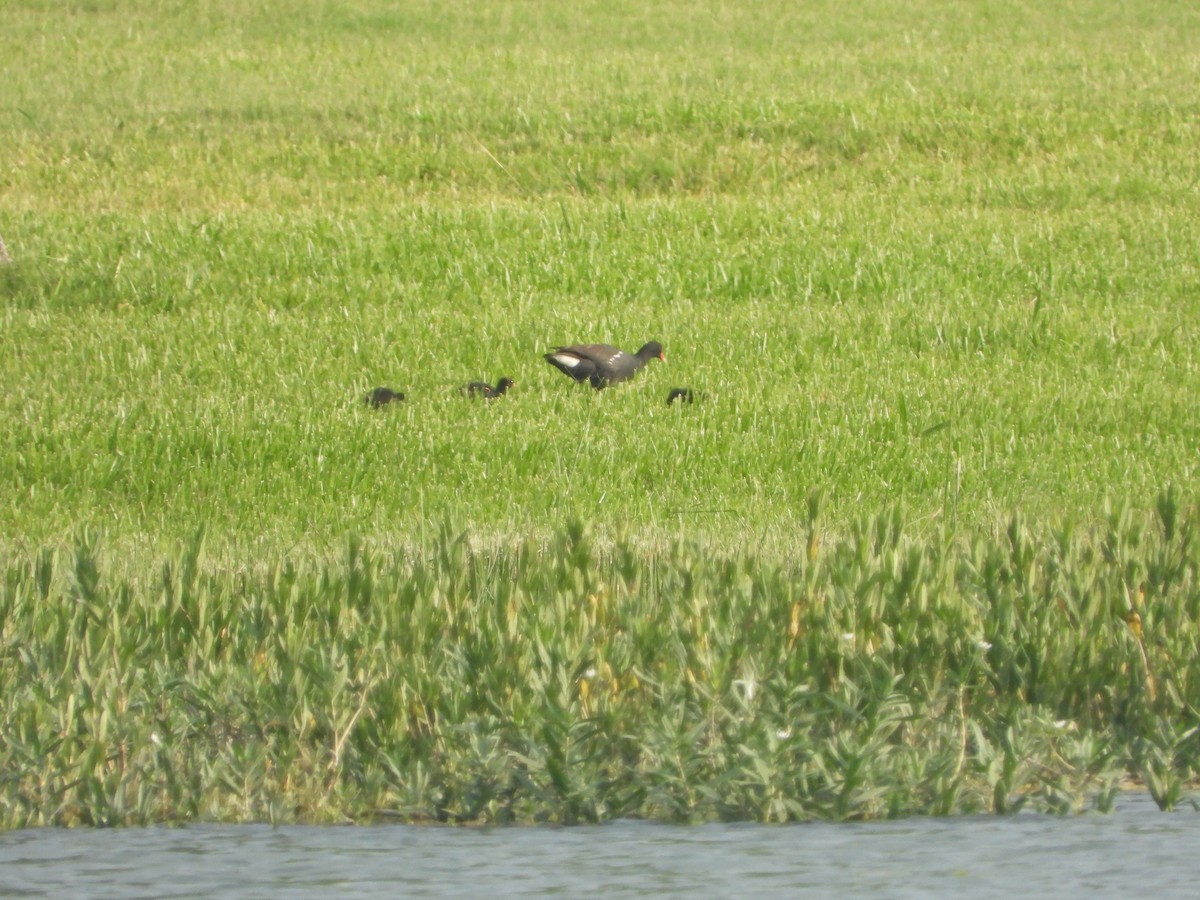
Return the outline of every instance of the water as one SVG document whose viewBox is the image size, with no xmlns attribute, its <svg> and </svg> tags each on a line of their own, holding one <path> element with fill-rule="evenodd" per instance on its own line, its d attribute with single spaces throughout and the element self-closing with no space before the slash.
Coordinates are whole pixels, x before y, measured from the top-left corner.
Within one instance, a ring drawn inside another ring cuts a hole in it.
<svg viewBox="0 0 1200 900">
<path fill-rule="evenodd" d="M 628 821 L 591 827 L 474 829 L 419 826 L 340 827 L 194 826 L 172 829 L 68 830 L 46 829 L 0 834 L 0 896 L 163 898 L 257 897 L 294 898 L 432 896 L 491 896 L 637 897 L 655 895 L 701 897 L 927 897 L 933 895 L 1034 898 L 1155 896 L 1192 898 L 1200 894 L 1200 816 L 1193 812 L 1161 813 L 1146 796 L 1124 796 L 1113 814 L 1063 818 L 1030 814 L 1010 818 L 970 817 L 856 824 L 666 826 Z"/>
</svg>

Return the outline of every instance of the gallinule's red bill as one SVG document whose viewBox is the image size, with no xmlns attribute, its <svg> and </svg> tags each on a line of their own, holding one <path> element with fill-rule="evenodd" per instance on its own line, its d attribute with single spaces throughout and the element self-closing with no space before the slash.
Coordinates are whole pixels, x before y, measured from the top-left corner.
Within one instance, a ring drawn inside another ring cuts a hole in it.
<svg viewBox="0 0 1200 900">
<path fill-rule="evenodd" d="M 478 395 L 490 400 L 504 395 L 509 388 L 515 385 L 514 381 L 507 377 L 501 377 L 494 387 L 485 382 L 479 381 L 472 382 L 466 385 L 463 390 L 469 397 Z"/>
<path fill-rule="evenodd" d="M 695 398 L 691 389 L 686 387 L 675 387 L 669 393 L 667 399 L 668 404 L 674 403 L 677 399 L 682 403 L 692 403 Z"/>
<path fill-rule="evenodd" d="M 367 405 L 374 407 L 381 407 L 392 402 L 405 400 L 405 395 L 386 387 L 377 387 L 365 396 L 364 401 Z"/>
<path fill-rule="evenodd" d="M 661 344 L 656 341 L 651 341 L 642 346 L 636 353 L 631 355 L 616 347 L 605 344 L 587 344 L 562 347 L 544 355 L 545 359 L 561 371 L 580 382 L 589 382 L 597 389 L 631 378 L 653 358 L 665 360 L 665 353 Z"/>
</svg>

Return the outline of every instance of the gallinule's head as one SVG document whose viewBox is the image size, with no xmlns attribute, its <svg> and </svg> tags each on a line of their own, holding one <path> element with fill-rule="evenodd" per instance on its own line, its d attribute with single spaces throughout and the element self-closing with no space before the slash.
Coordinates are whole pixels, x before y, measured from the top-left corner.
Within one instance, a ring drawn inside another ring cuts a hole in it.
<svg viewBox="0 0 1200 900">
<path fill-rule="evenodd" d="M 687 387 L 674 387 L 669 393 L 667 399 L 668 404 L 674 403 L 677 399 L 682 403 L 692 403 L 695 398 L 691 389 Z"/>
<path fill-rule="evenodd" d="M 665 351 L 662 345 L 656 341 L 650 341 L 643 345 L 638 351 L 636 355 L 645 362 L 652 358 L 656 358 L 662 361 L 666 361 Z"/>
<path fill-rule="evenodd" d="M 502 377 L 497 383 L 496 387 L 494 389 L 493 396 L 500 396 L 506 393 L 509 388 L 515 386 L 515 381 L 508 377 Z"/>
<path fill-rule="evenodd" d="M 377 408 L 392 402 L 402 401 L 405 400 L 405 396 L 402 392 L 398 392 L 386 387 L 377 387 L 365 396 L 364 401 L 367 405 Z"/>
</svg>

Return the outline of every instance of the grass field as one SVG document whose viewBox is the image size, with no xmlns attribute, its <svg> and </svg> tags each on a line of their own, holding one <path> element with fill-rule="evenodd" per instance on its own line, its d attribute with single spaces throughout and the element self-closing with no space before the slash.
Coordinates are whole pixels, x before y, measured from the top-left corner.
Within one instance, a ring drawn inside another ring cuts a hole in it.
<svg viewBox="0 0 1200 900">
<path fill-rule="evenodd" d="M 988 542 L 1006 552 L 1014 513 L 1038 542 L 1078 526 L 1081 553 L 1102 544 L 1116 507 L 1154 534 L 1165 490 L 1189 520 L 1200 479 L 1200 256 L 1200 12 L 1180 3 L 877 2 L 849 12 L 840 4 L 458 2 L 7 2 L 0 45 L 0 230 L 13 261 L 0 265 L 0 531 L 11 615 L 46 583 L 71 598 L 74 564 L 39 562 L 85 554 L 135 606 L 157 599 L 162 573 L 205 533 L 205 571 L 228 606 L 251 602 L 230 578 L 266 579 L 282 565 L 337 573 L 349 542 L 361 542 L 394 583 L 390 560 L 428 557 L 463 532 L 503 570 L 521 547 L 555 548 L 581 522 L 598 546 L 671 568 L 679 539 L 709 558 L 791 566 L 818 528 L 835 558 L 859 530 L 899 515 L 913 548 Z M 556 344 L 603 340 L 633 350 L 655 338 L 668 353 L 628 384 L 598 393 L 573 385 L 540 358 Z M 3 634 L 6 680 L 23 683 L 22 650 L 52 639 L 11 625 Z M 129 658 L 186 680 L 177 652 L 134 639 Z M 503 374 L 518 386 L 491 405 L 461 398 L 460 384 Z M 409 395 L 403 406 L 367 410 L 362 394 L 385 383 Z M 1194 687 L 1165 715 L 1174 726 L 1196 714 Z M 1195 603 L 1194 575 L 1182 574 L 1166 596 Z M 697 392 L 693 406 L 665 404 L 677 384 Z M 1105 625 L 1129 641 L 1128 605 Z"/>
</svg>

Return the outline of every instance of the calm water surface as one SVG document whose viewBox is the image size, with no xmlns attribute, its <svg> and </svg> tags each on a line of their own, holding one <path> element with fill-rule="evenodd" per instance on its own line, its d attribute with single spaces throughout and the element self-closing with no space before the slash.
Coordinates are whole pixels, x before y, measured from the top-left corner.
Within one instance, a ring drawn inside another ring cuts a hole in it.
<svg viewBox="0 0 1200 900">
<path fill-rule="evenodd" d="M 1195 897 L 1200 896 L 1200 813 L 1160 813 L 1147 796 L 1124 797 L 1112 815 L 1062 818 L 1031 814 L 1008 818 L 970 817 L 859 824 L 665 826 L 631 821 L 590 827 L 469 829 L 416 826 L 341 827 L 195 826 L 171 829 L 70 830 L 40 829 L 0 834 L 0 897 L 268 897 L 527 896 L 601 897 L 686 896 L 926 897 L 936 895 L 979 897 Z"/>
</svg>

